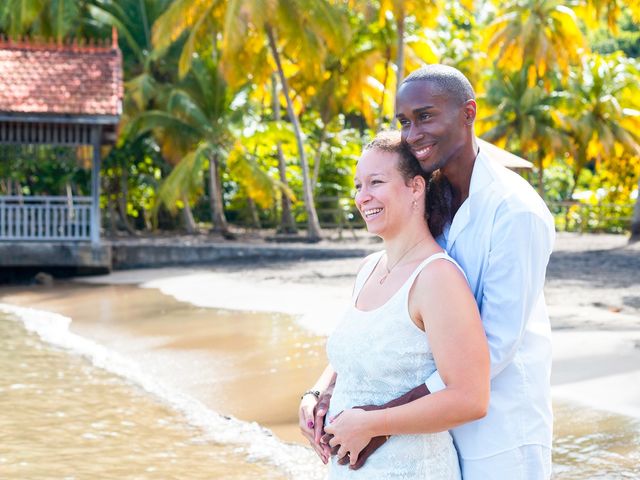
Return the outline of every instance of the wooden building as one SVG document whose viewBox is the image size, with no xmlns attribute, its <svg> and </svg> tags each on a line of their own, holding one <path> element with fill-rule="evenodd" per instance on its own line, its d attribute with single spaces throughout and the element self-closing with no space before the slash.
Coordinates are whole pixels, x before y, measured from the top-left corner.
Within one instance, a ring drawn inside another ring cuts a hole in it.
<svg viewBox="0 0 640 480">
<path fill-rule="evenodd" d="M 88 243 L 93 247 L 100 245 L 100 210 L 99 206 L 100 184 L 101 146 L 115 143 L 117 127 L 122 109 L 123 82 L 122 77 L 122 57 L 114 30 L 113 38 L 104 44 L 77 45 L 73 44 L 58 45 L 26 40 L 18 41 L 0 39 L 0 147 L 9 145 L 36 148 L 43 146 L 65 146 L 74 151 L 83 145 L 91 148 L 91 196 L 29 196 L 15 191 L 0 197 L 0 244 L 25 242 Z"/>
</svg>

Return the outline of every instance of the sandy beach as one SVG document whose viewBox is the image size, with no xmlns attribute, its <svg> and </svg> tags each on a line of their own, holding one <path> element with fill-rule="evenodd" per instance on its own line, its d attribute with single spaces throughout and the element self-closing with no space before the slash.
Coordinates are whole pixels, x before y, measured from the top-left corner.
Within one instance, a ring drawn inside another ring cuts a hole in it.
<svg viewBox="0 0 640 480">
<path fill-rule="evenodd" d="M 216 412 L 269 428 L 284 442 L 300 442 L 296 417 L 299 394 L 309 386 L 325 365 L 324 342 L 349 300 L 353 278 L 361 258 L 323 260 L 240 263 L 194 268 L 171 268 L 119 271 L 105 276 L 79 278 L 74 281 L 55 282 L 54 286 L 8 287 L 0 288 L 0 302 L 58 313 L 72 319 L 70 331 L 94 341 L 138 363 L 158 381 L 189 394 Z M 627 245 L 623 236 L 560 234 L 549 266 L 545 293 L 552 322 L 554 347 L 553 395 L 562 422 L 556 430 L 569 432 L 558 441 L 575 435 L 567 423 L 581 411 L 583 419 L 597 417 L 602 428 L 613 428 L 611 435 L 638 437 L 640 413 L 640 245 Z M 357 245 L 375 251 L 380 245 L 364 238 Z M 627 418 L 631 431 L 620 431 L 618 418 Z M 631 448 L 633 462 L 640 454 L 633 445 L 622 448 L 625 453 Z M 567 458 L 583 458 L 567 446 Z M 586 478 L 565 473 L 561 478 Z"/>
</svg>

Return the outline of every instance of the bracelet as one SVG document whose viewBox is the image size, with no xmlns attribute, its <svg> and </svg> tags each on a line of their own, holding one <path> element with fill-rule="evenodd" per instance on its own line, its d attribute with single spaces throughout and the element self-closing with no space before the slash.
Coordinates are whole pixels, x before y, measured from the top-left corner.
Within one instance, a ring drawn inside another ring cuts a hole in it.
<svg viewBox="0 0 640 480">
<path fill-rule="evenodd" d="M 313 390 L 308 390 L 304 392 L 300 398 L 301 398 L 301 401 L 306 395 L 310 394 L 315 396 L 317 400 L 318 398 L 319 400 L 320 392 L 321 391 Z"/>
</svg>

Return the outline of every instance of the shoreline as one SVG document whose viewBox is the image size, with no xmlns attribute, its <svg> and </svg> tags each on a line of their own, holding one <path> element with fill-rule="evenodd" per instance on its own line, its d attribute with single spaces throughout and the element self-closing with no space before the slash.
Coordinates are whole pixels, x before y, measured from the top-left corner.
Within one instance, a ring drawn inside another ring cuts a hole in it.
<svg viewBox="0 0 640 480">
<path fill-rule="evenodd" d="M 71 332 L 133 358 L 162 380 L 180 379 L 177 385 L 212 410 L 269 428 L 284 442 L 303 443 L 296 422 L 298 395 L 313 381 L 323 366 L 324 342 L 350 297 L 352 282 L 361 258 L 343 258 L 326 260 L 238 262 L 214 266 L 128 270 L 97 277 L 82 277 L 48 286 L 20 286 L 0 287 L 0 303 L 26 305 L 72 317 Z M 554 354 L 552 389 L 554 400 L 640 419 L 640 347 L 640 247 L 624 245 L 624 237 L 561 235 L 549 267 L 545 289 L 553 330 Z M 296 337 L 283 348 L 282 337 Z M 261 350 L 275 347 L 268 356 Z M 158 367 L 170 361 L 171 369 Z M 252 329 L 248 338 L 241 329 Z M 207 372 L 203 383 L 202 372 Z"/>
<path fill-rule="evenodd" d="M 631 387 L 640 383 L 640 244 L 627 245 L 625 237 L 617 235 L 585 235 L 560 233 L 548 268 L 545 292 L 553 332 L 554 364 L 552 376 L 552 392 L 554 397 L 625 415 L 640 416 L 640 388 Z M 233 264 L 195 268 L 170 268 L 118 271 L 104 277 L 75 279 L 84 283 L 130 284 L 157 290 L 180 301 L 206 308 L 282 313 L 294 316 L 299 325 L 316 335 L 327 336 L 333 329 L 349 301 L 353 279 L 362 258 L 344 258 L 324 260 L 242 262 Z M 606 379 L 607 389 L 596 388 Z M 381 245 L 370 245 L 369 249 L 374 252 Z M 594 390 L 600 390 L 601 394 L 590 394 Z"/>
</svg>

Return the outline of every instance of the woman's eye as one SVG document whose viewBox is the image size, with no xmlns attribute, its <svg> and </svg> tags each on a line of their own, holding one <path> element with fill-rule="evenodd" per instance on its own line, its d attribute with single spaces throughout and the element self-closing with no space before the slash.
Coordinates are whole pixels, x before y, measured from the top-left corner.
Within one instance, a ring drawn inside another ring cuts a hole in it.
<svg viewBox="0 0 640 480">
<path fill-rule="evenodd" d="M 356 184 L 355 187 L 356 190 L 359 191 L 361 190 L 361 186 L 360 184 Z"/>
</svg>

